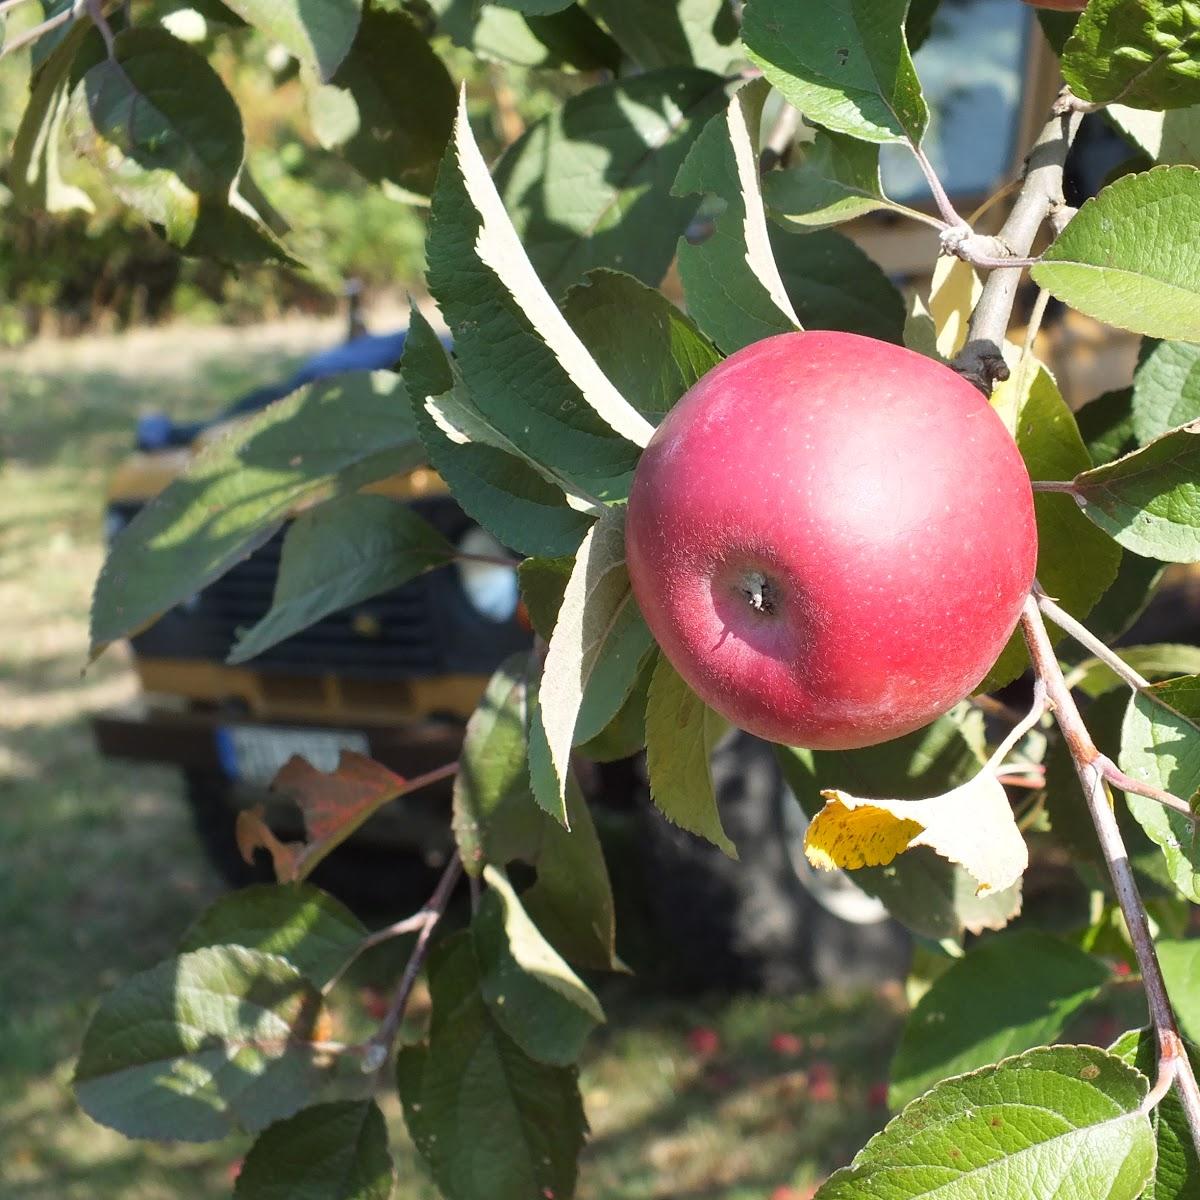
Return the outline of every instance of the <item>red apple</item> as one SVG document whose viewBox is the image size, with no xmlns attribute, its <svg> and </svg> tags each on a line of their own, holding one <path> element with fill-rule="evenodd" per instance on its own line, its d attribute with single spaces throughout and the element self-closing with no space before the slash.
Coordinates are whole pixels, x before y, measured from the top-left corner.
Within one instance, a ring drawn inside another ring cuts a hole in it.
<svg viewBox="0 0 1200 1200">
<path fill-rule="evenodd" d="M 903 735 L 929 722 L 971 693 L 991 667 L 1012 631 L 1035 574 L 1036 532 L 1029 476 L 1012 438 L 981 394 L 946 366 L 896 345 L 840 332 L 798 332 L 772 337 L 736 352 L 698 381 L 664 419 L 639 461 L 628 506 L 627 555 L 634 595 L 664 654 L 701 698 L 735 724 L 768 740 L 821 749 L 859 748 Z"/>
</svg>

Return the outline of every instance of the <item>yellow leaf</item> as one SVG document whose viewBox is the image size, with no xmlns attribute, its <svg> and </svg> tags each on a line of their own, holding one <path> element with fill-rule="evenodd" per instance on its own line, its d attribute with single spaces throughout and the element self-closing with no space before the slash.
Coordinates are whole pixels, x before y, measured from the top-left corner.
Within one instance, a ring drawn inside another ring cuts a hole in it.
<svg viewBox="0 0 1200 1200">
<path fill-rule="evenodd" d="M 942 357 L 950 359 L 960 350 L 965 342 L 969 320 L 982 292 L 982 285 L 973 268 L 964 261 L 952 256 L 940 257 L 933 272 L 928 309 L 937 330 L 936 348 Z"/>
<path fill-rule="evenodd" d="M 862 799 L 834 789 L 822 793 L 827 803 L 810 824 L 805 840 L 806 855 L 815 868 L 828 869 L 886 865 L 907 849 L 923 845 L 964 868 L 977 883 L 977 895 L 1004 890 L 1018 881 L 1028 864 L 1028 854 L 1003 787 L 987 769 L 966 784 L 940 796 L 919 800 Z"/>
</svg>

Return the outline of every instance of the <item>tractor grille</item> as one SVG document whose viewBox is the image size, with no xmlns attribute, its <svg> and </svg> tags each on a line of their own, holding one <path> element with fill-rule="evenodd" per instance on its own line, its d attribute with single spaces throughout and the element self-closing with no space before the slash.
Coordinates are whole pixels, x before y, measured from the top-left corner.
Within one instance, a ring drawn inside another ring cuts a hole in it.
<svg viewBox="0 0 1200 1200">
<path fill-rule="evenodd" d="M 468 603 L 452 566 L 425 574 L 403 586 L 323 618 L 314 625 L 264 651 L 245 666 L 262 673 L 312 676 L 331 674 L 350 679 L 389 680 L 457 673 L 490 674 L 506 656 L 528 645 L 529 637 L 513 620 L 499 625 L 483 618 Z M 285 533 L 282 529 L 216 581 L 169 612 L 133 639 L 133 649 L 141 657 L 224 662 L 240 632 L 260 621 L 271 605 Z M 413 507 L 448 539 L 455 543 L 472 523 L 449 497 L 413 501 Z M 137 508 L 114 507 L 113 514 L 127 521 Z"/>
<path fill-rule="evenodd" d="M 433 590 L 427 577 L 419 577 L 400 588 L 326 617 L 307 629 L 267 649 L 254 660 L 259 668 L 309 672 L 335 670 L 339 673 L 387 676 L 430 673 L 442 667 L 436 625 L 432 617 Z M 203 591 L 199 603 L 199 618 L 212 624 L 226 646 L 232 646 L 239 630 L 250 628 L 270 610 L 284 536 L 281 530 L 253 554 Z"/>
</svg>

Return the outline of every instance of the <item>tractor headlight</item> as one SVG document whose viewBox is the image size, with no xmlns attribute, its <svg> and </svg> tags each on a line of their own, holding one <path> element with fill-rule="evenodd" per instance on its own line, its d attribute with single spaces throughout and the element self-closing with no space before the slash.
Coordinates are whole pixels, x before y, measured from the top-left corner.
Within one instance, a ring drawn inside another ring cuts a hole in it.
<svg viewBox="0 0 1200 1200">
<path fill-rule="evenodd" d="M 519 599 L 518 580 L 515 567 L 507 564 L 510 556 L 497 540 L 479 526 L 473 526 L 458 540 L 457 551 L 465 557 L 456 563 L 461 586 L 471 605 L 480 615 L 493 622 L 500 623 L 510 620 L 515 613 Z"/>
</svg>

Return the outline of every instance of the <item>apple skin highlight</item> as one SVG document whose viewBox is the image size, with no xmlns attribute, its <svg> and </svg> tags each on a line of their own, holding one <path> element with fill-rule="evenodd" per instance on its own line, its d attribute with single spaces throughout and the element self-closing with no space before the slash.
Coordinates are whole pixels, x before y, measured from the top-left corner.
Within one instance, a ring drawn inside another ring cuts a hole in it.
<svg viewBox="0 0 1200 1200">
<path fill-rule="evenodd" d="M 627 558 L 634 595 L 664 654 L 703 700 L 739 727 L 772 741 L 818 749 L 857 748 L 895 738 L 930 722 L 972 692 L 992 666 L 1014 629 L 1035 574 L 1037 542 L 1030 478 L 1012 437 L 981 394 L 946 366 L 912 351 L 859 335 L 835 332 L 798 332 L 774 336 L 738 351 L 699 380 L 664 419 L 639 461 L 628 505 Z"/>
</svg>

